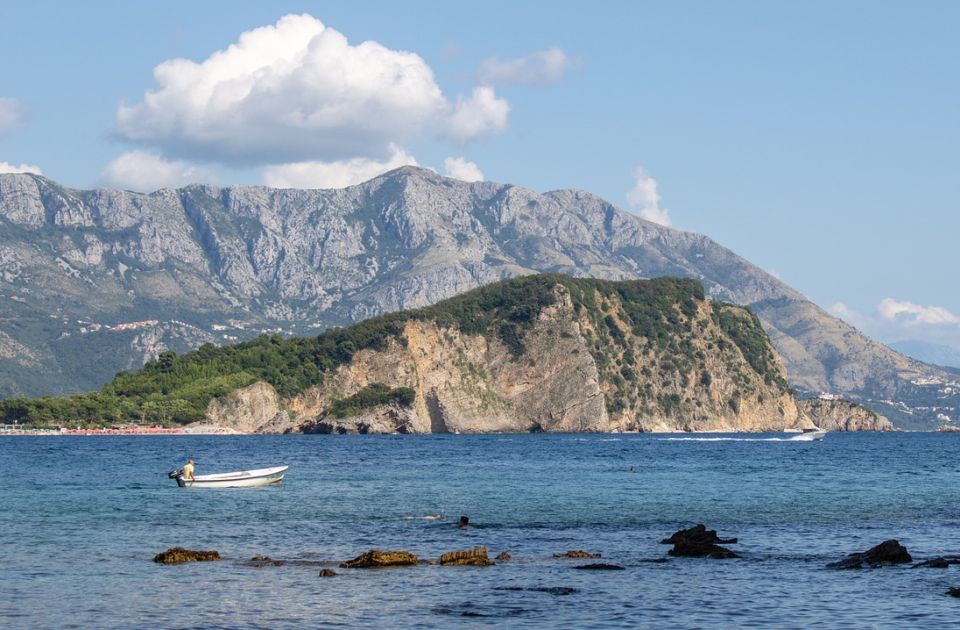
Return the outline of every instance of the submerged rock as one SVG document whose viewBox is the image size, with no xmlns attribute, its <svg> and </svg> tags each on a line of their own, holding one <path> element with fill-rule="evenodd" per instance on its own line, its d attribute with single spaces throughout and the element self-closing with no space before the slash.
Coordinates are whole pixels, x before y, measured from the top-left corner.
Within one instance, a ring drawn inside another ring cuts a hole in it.
<svg viewBox="0 0 960 630">
<path fill-rule="evenodd" d="M 331 577 L 339 574 L 333 569 L 328 568 L 320 569 L 319 577 Z"/>
<path fill-rule="evenodd" d="M 949 556 L 945 557 L 938 557 L 915 564 L 912 568 L 947 568 L 953 564 L 960 564 L 960 556 Z"/>
<path fill-rule="evenodd" d="M 566 552 L 553 554 L 553 557 L 558 558 L 576 558 L 580 559 L 591 558 L 600 558 L 603 556 L 599 553 L 592 553 L 581 550 L 571 550 Z"/>
<path fill-rule="evenodd" d="M 883 542 L 865 552 L 853 553 L 848 555 L 845 559 L 828 564 L 828 568 L 845 569 L 859 569 L 866 565 L 874 567 L 913 562 L 912 558 L 906 549 L 897 540 L 891 539 Z"/>
<path fill-rule="evenodd" d="M 701 543 L 722 545 L 723 544 L 737 544 L 738 538 L 723 539 L 719 538 L 715 530 L 707 530 L 705 524 L 699 524 L 690 528 L 678 530 L 668 538 L 661 540 L 660 544 L 676 544 L 681 542 L 688 543 Z"/>
<path fill-rule="evenodd" d="M 373 549 L 349 561 L 343 562 L 339 565 L 342 568 L 368 568 L 417 565 L 418 561 L 417 556 L 407 551 L 399 551 L 381 550 Z"/>
<path fill-rule="evenodd" d="M 539 592 L 546 593 L 558 596 L 564 596 L 579 592 L 579 589 L 571 587 L 533 587 L 511 586 L 504 587 L 495 587 L 494 590 L 507 591 L 520 591 Z"/>
<path fill-rule="evenodd" d="M 506 551 L 504 551 L 500 553 L 495 557 L 496 562 L 497 561 L 504 561 L 511 560 L 512 558 L 511 554 Z"/>
<path fill-rule="evenodd" d="M 175 564 L 196 561 L 213 561 L 222 559 L 217 550 L 203 551 L 199 551 L 191 550 L 180 547 L 173 547 L 154 556 L 153 561 L 158 563 L 169 564 Z"/>
<path fill-rule="evenodd" d="M 282 560 L 275 560 L 267 556 L 261 555 L 256 555 L 246 564 L 259 568 L 267 566 L 282 566 L 285 562 Z"/>
<path fill-rule="evenodd" d="M 615 564 L 603 563 L 591 563 L 593 564 L 579 565 L 574 567 L 574 569 L 583 570 L 599 570 L 603 571 L 610 570 L 624 570 L 624 567 Z"/>
<path fill-rule="evenodd" d="M 674 546 L 667 554 L 677 557 L 705 557 L 713 559 L 724 559 L 737 558 L 740 556 L 736 552 L 721 546 L 709 543 L 689 542 L 678 542 Z"/>
<path fill-rule="evenodd" d="M 466 551 L 455 551 L 442 554 L 440 561 L 440 565 L 457 565 L 480 566 L 489 566 L 494 564 L 488 557 L 488 552 L 486 547 L 475 547 L 474 549 Z"/>
</svg>

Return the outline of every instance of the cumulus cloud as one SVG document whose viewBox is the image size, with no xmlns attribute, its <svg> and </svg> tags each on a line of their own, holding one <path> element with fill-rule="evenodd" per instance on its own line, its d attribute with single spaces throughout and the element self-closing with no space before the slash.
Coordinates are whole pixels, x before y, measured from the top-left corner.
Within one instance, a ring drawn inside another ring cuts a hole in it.
<svg viewBox="0 0 960 630">
<path fill-rule="evenodd" d="M 571 66 L 571 60 L 560 48 L 552 47 L 523 57 L 510 59 L 489 58 L 482 62 L 479 73 L 480 83 L 492 85 L 492 84 L 509 83 L 523 85 L 545 85 L 559 82 L 565 73 Z"/>
<path fill-rule="evenodd" d="M 31 173 L 39 175 L 42 175 L 42 171 L 38 165 L 22 164 L 16 165 L 8 162 L 0 161 L 0 174 L 27 173 Z"/>
<path fill-rule="evenodd" d="M 355 158 L 344 160 L 327 162 L 309 161 L 268 166 L 264 169 L 263 178 L 264 185 L 280 188 L 340 188 L 365 182 L 385 172 L 406 165 L 416 166 L 417 162 L 412 155 L 395 145 L 391 147 L 392 155 L 386 160 L 380 161 L 363 158 Z"/>
<path fill-rule="evenodd" d="M 450 114 L 451 108 L 434 79 L 433 72 L 421 57 L 410 52 L 392 50 L 372 40 L 352 46 L 344 35 L 306 14 L 285 16 L 275 24 L 242 33 L 236 42 L 199 63 L 182 58 L 163 62 L 154 69 L 155 86 L 139 103 L 118 106 L 115 133 L 125 140 L 152 146 L 171 156 L 236 164 L 275 164 L 316 160 L 330 162 L 352 158 L 391 159 L 391 146 Z M 482 94 L 453 109 L 454 125 L 464 136 L 505 125 L 506 105 Z M 496 115 L 479 116 L 493 105 Z M 481 122 L 468 125 L 477 117 Z"/>
<path fill-rule="evenodd" d="M 627 194 L 627 200 L 630 205 L 643 219 L 666 226 L 670 226 L 671 222 L 668 211 L 660 206 L 661 197 L 658 192 L 656 180 L 648 174 L 643 167 L 638 166 L 634 172 L 634 186 Z"/>
<path fill-rule="evenodd" d="M 26 107 L 17 99 L 6 97 L 0 97 L 0 136 L 23 124 L 26 118 Z"/>
<path fill-rule="evenodd" d="M 455 107 L 446 122 L 444 133 L 446 137 L 460 143 L 464 143 L 483 135 L 502 132 L 506 129 L 508 115 L 510 107 L 506 100 L 497 97 L 493 88 L 489 86 L 476 86 L 469 98 L 459 96 Z"/>
<path fill-rule="evenodd" d="M 960 325 L 960 318 L 947 309 L 939 306 L 925 306 L 906 301 L 898 301 L 888 297 L 882 300 L 877 307 L 880 316 L 887 321 L 901 323 L 909 326 L 922 324 L 933 325 Z"/>
<path fill-rule="evenodd" d="M 445 175 L 449 177 L 467 182 L 484 181 L 484 175 L 477 165 L 473 162 L 469 161 L 462 157 L 449 157 L 444 160 L 444 167 Z"/>
<path fill-rule="evenodd" d="M 856 327 L 860 328 L 869 326 L 869 319 L 865 317 L 858 311 L 850 307 L 842 301 L 836 302 L 827 309 L 831 314 L 841 319 L 847 323 Z"/>
<path fill-rule="evenodd" d="M 156 154 L 135 150 L 123 154 L 106 165 L 101 174 L 100 180 L 103 185 L 142 192 L 150 192 L 165 187 L 176 188 L 192 183 L 206 183 L 217 180 L 212 170 L 182 161 L 164 159 Z"/>
</svg>

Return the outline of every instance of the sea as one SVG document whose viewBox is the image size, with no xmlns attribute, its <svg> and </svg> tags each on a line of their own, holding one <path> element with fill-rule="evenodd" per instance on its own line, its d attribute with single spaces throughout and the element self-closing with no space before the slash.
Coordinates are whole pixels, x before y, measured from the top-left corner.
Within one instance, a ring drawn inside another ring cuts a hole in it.
<svg viewBox="0 0 960 630">
<path fill-rule="evenodd" d="M 548 434 L 395 436 L 129 436 L 0 437 L 0 628 L 444 628 L 448 627 L 587 628 L 956 628 L 960 622 L 960 599 L 946 595 L 949 586 L 960 586 L 960 564 L 941 570 L 900 565 L 858 570 L 832 570 L 827 564 L 891 538 L 901 541 L 917 561 L 960 552 L 960 433 L 834 434 L 819 442 L 795 441 L 784 435 Z M 411 551 L 424 560 L 479 546 L 513 556 L 490 567 L 417 566 L 385 569 L 340 569 L 337 564 L 373 548 Z M 167 473 L 193 457 L 199 474 L 284 465 L 290 467 L 283 485 L 248 489 L 180 489 Z M 740 559 L 669 558 L 661 539 L 698 522 L 740 542 L 729 546 Z M 175 546 L 219 552 L 223 560 L 172 565 L 154 564 L 153 555 Z M 570 549 L 603 554 L 592 560 L 553 557 Z M 574 568 L 594 562 L 617 564 L 624 570 L 593 571 Z M 249 562 L 255 555 L 285 561 L 279 565 Z M 323 567 L 335 568 L 337 576 L 319 577 Z M 457 527 L 460 515 L 469 516 L 469 528 Z"/>
</svg>

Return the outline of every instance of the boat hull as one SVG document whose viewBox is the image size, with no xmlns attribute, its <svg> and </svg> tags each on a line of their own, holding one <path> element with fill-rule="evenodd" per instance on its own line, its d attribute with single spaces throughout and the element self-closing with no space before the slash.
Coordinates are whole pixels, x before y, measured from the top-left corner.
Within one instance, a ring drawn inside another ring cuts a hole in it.
<svg viewBox="0 0 960 630">
<path fill-rule="evenodd" d="M 282 482 L 288 466 L 208 475 L 198 475 L 191 479 L 185 479 L 182 475 L 178 475 L 176 479 L 178 486 L 190 488 L 230 488 L 257 487 L 278 484 Z"/>
</svg>

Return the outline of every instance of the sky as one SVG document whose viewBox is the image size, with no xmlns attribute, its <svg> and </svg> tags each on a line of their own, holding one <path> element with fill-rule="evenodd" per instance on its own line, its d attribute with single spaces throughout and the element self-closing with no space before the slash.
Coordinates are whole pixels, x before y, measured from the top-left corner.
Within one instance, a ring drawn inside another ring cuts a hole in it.
<svg viewBox="0 0 960 630">
<path fill-rule="evenodd" d="M 884 342 L 918 339 L 960 347 L 960 297 L 957 258 L 960 216 L 960 6 L 957 2 L 818 1 L 534 2 L 252 2 L 240 0 L 74 3 L 0 0 L 0 172 L 34 171 L 75 188 L 107 186 L 144 191 L 196 182 L 339 188 L 403 164 L 419 164 L 450 176 L 522 185 L 541 192 L 564 188 L 585 189 L 647 219 L 707 235 L 801 291 L 820 306 Z"/>
</svg>

